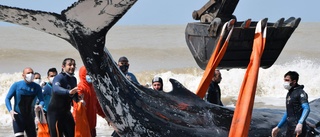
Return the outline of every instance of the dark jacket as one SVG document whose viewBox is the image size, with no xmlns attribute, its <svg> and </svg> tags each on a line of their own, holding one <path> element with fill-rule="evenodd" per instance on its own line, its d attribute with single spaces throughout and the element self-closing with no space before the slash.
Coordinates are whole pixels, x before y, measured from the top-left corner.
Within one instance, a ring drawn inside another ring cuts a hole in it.
<svg viewBox="0 0 320 137">
<path fill-rule="evenodd" d="M 215 104 L 223 106 L 223 105 L 221 101 L 221 91 L 219 86 L 218 83 L 212 81 L 210 84 L 208 89 L 207 92 L 205 99 L 209 102 Z"/>
</svg>

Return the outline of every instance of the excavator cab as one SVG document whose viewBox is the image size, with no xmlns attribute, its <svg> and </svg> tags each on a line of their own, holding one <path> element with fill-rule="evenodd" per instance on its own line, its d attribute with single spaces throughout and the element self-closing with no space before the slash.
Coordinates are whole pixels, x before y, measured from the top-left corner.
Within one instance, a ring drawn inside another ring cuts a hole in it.
<svg viewBox="0 0 320 137">
<path fill-rule="evenodd" d="M 218 66 L 221 69 L 242 68 L 246 68 L 250 60 L 255 32 L 256 25 L 258 21 L 251 21 L 251 19 L 243 21 L 237 21 L 233 13 L 239 1 L 240 0 L 209 0 L 202 8 L 193 12 L 192 15 L 193 19 L 200 21 L 198 22 L 188 23 L 185 32 L 186 42 L 196 62 L 201 69 L 205 69 L 209 59 L 214 50 L 220 50 L 215 48 L 220 37 L 226 40 L 227 34 L 220 36 L 221 29 L 224 23 L 232 19 L 236 20 L 227 50 L 224 56 Z M 261 60 L 260 68 L 268 68 L 273 65 L 290 37 L 299 24 L 302 19 L 291 17 L 287 19 L 282 18 L 273 23 L 269 22 L 266 23 L 267 29 L 267 34 L 265 48 Z"/>
</svg>

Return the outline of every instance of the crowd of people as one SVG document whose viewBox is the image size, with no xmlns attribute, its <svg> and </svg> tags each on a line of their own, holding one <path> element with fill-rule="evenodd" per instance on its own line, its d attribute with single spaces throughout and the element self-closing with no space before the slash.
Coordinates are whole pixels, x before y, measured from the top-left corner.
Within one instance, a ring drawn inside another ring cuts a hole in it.
<svg viewBox="0 0 320 137">
<path fill-rule="evenodd" d="M 76 67 L 76 61 L 71 58 L 65 58 L 62 63 L 62 69 L 59 74 L 56 68 L 50 68 L 47 72 L 47 82 L 41 82 L 41 74 L 35 72 L 31 67 L 26 67 L 23 71 L 22 76 L 23 80 L 14 83 L 10 88 L 6 97 L 5 102 L 7 108 L 11 115 L 13 124 L 13 132 L 16 137 L 22 137 L 26 134 L 28 136 L 33 137 L 37 136 L 36 124 L 33 122 L 41 122 L 37 118 L 39 112 L 43 112 L 48 126 L 48 131 L 51 137 L 65 136 L 66 137 L 74 137 L 76 133 L 74 128 L 69 127 L 75 127 L 75 120 L 79 116 L 71 113 L 71 105 L 75 111 L 79 105 L 76 103 L 84 103 L 86 107 L 86 115 L 88 119 L 88 126 L 90 130 L 89 135 L 93 137 L 97 135 L 95 130 L 96 124 L 97 114 L 104 118 L 105 116 L 97 100 L 90 77 L 87 73 L 84 66 L 80 68 L 79 75 L 80 81 L 78 84 L 74 74 Z M 12 108 L 11 99 L 14 98 L 14 105 Z"/>
<path fill-rule="evenodd" d="M 77 136 L 77 128 L 76 123 L 83 120 L 77 112 L 80 108 L 84 106 L 85 117 L 91 120 L 87 120 L 88 136 L 96 137 L 96 131 L 97 115 L 105 118 L 106 116 L 103 112 L 96 96 L 92 82 L 92 78 L 87 72 L 85 66 L 80 67 L 79 72 L 79 78 L 80 82 L 78 84 L 74 74 L 76 67 L 76 61 L 71 58 L 65 58 L 62 63 L 62 69 L 59 74 L 56 68 L 48 68 L 46 82 L 42 82 L 41 75 L 29 67 L 24 68 L 22 75 L 23 80 L 13 83 L 9 90 L 5 100 L 6 106 L 12 118 L 14 135 L 18 137 L 26 135 L 31 137 L 36 136 L 35 113 L 44 112 L 45 119 L 48 123 L 49 131 L 51 137 L 56 137 L 60 136 L 71 137 Z M 286 111 L 277 126 L 271 130 L 271 136 L 276 137 L 282 127 L 287 124 L 286 137 L 297 136 L 302 137 L 306 135 L 307 125 L 313 128 L 320 127 L 320 122 L 315 124 L 307 123 L 306 120 L 310 111 L 307 93 L 303 89 L 303 85 L 298 84 L 299 74 L 294 71 L 289 71 L 284 76 L 284 87 L 288 92 L 286 98 Z M 213 77 L 204 99 L 209 103 L 223 106 L 221 99 L 221 90 L 218 84 L 222 81 L 222 76 L 220 70 L 215 70 Z M 128 58 L 123 56 L 119 58 L 118 63 L 119 70 L 126 76 L 126 78 L 136 84 L 140 84 L 133 73 L 129 72 L 129 62 Z M 152 83 L 151 88 L 155 91 L 163 92 L 163 79 L 156 75 L 151 81 Z M 11 99 L 14 98 L 14 105 L 12 108 Z M 112 136 L 119 136 L 115 131 Z M 71 113 L 71 107 L 73 107 L 73 111 Z"/>
<path fill-rule="evenodd" d="M 41 122 L 38 118 L 40 112 L 42 112 L 48 125 L 48 131 L 51 137 L 63 136 L 68 137 L 77 136 L 77 129 L 76 122 L 84 119 L 76 112 L 80 107 L 85 106 L 85 111 L 88 124 L 89 136 L 93 137 L 96 136 L 96 132 L 97 114 L 103 118 L 106 117 L 101 108 L 96 96 L 92 82 L 93 82 L 91 77 L 87 72 L 85 66 L 80 67 L 79 72 L 79 78 L 80 82 L 78 84 L 74 74 L 76 67 L 76 61 L 70 57 L 63 60 L 60 74 L 55 67 L 48 69 L 46 82 L 42 81 L 40 73 L 36 72 L 30 67 L 26 67 L 23 71 L 22 76 L 23 80 L 14 83 L 10 88 L 6 97 L 5 102 L 7 108 L 12 118 L 14 135 L 18 137 L 26 135 L 31 137 L 33 136 L 37 136 L 37 128 L 35 122 Z M 120 57 L 118 61 L 118 67 L 128 79 L 134 83 L 140 84 L 134 74 L 128 71 L 129 67 L 129 60 L 125 57 Z M 155 77 L 152 81 L 152 89 L 159 91 L 163 91 L 163 83 L 161 77 Z M 14 98 L 14 105 L 12 108 L 11 99 Z M 115 132 L 113 136 L 118 136 Z M 70 110 L 72 106 L 73 111 Z"/>
</svg>

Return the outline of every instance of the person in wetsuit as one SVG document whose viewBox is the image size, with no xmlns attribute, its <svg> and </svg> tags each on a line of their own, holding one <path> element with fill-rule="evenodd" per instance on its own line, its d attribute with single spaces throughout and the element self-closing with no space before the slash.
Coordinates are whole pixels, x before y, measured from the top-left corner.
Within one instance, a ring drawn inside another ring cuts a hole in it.
<svg viewBox="0 0 320 137">
<path fill-rule="evenodd" d="M 63 135 L 66 137 L 74 137 L 74 135 L 75 123 L 72 115 L 70 111 L 71 110 L 72 100 L 79 101 L 77 91 L 78 93 L 77 85 L 77 81 L 75 77 L 74 76 L 74 72 L 76 67 L 76 63 L 74 59 L 70 58 L 65 58 L 62 64 L 62 69 L 61 73 L 60 73 L 54 77 L 52 85 L 52 94 L 50 102 L 49 101 L 47 116 L 50 134 L 51 137 L 58 137 L 58 136 L 62 137 Z"/>
<path fill-rule="evenodd" d="M 163 81 L 161 77 L 154 77 L 152 80 L 152 89 L 156 90 L 157 91 L 163 91 Z"/>
<path fill-rule="evenodd" d="M 129 65 L 130 65 L 128 60 L 127 57 L 123 56 L 124 57 L 120 57 L 118 61 L 118 66 L 119 68 L 128 79 L 133 82 L 137 84 L 140 84 L 134 74 L 128 71 L 129 67 Z"/>
<path fill-rule="evenodd" d="M 128 71 L 129 67 L 129 65 L 130 65 L 127 57 L 123 56 L 119 58 L 118 63 L 119 64 L 117 64 L 122 73 L 126 76 L 127 79 L 136 84 L 140 84 L 134 74 Z M 119 137 L 119 135 L 114 131 L 111 136 L 114 137 Z"/>
<path fill-rule="evenodd" d="M 39 110 L 41 109 L 44 103 L 43 100 L 42 92 L 42 88 L 37 84 L 33 82 L 34 77 L 34 73 L 32 68 L 28 67 L 23 70 L 23 72 L 22 76 L 25 79 L 14 83 L 10 88 L 8 93 L 5 99 L 5 102 L 7 109 L 10 113 L 13 121 L 13 125 L 14 135 L 17 137 L 23 137 L 25 132 L 28 137 L 36 137 L 36 128 L 34 122 L 35 118 L 33 114 L 34 114 L 33 108 Z M 36 96 L 39 100 L 39 104 L 34 107 L 32 105 L 33 101 Z M 14 106 L 13 109 L 10 101 L 14 96 Z"/>
<path fill-rule="evenodd" d="M 47 76 L 48 82 L 47 81 L 44 87 L 43 86 L 43 91 L 42 95 L 43 93 L 44 103 L 43 110 L 45 114 L 45 116 L 47 115 L 47 111 L 49 103 L 51 98 L 52 90 L 52 83 L 54 78 L 58 73 L 56 69 L 57 68 L 50 68 L 47 72 Z"/>
<path fill-rule="evenodd" d="M 221 92 L 219 84 L 221 82 L 222 78 L 221 74 L 219 70 L 215 70 L 214 75 L 207 91 L 205 98 L 205 100 L 211 103 L 216 104 L 222 106 L 223 106 L 221 99 Z"/>
<path fill-rule="evenodd" d="M 286 111 L 281 120 L 276 127 L 272 129 L 272 137 L 276 137 L 278 132 L 279 132 L 281 127 L 286 123 L 287 124 L 286 137 L 292 137 L 297 135 L 300 137 L 305 137 L 307 132 L 306 123 L 306 118 L 308 117 L 310 110 L 307 93 L 303 90 L 304 86 L 298 84 L 299 76 L 298 72 L 292 71 L 288 71 L 284 76 L 284 88 L 289 91 L 288 92 L 286 96 Z"/>
</svg>

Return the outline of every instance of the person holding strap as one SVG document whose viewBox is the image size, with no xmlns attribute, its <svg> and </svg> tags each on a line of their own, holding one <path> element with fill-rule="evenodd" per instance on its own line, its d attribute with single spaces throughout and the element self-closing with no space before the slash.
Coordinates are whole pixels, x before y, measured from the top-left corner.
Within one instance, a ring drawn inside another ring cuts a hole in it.
<svg viewBox="0 0 320 137">
<path fill-rule="evenodd" d="M 307 133 L 306 122 L 306 118 L 308 117 L 310 110 L 307 93 L 303 90 L 304 86 L 298 84 L 299 76 L 298 72 L 292 71 L 288 71 L 284 76 L 284 88 L 289 91 L 288 92 L 286 96 L 286 111 L 283 116 L 283 117 L 276 127 L 275 126 L 272 130 L 272 137 L 276 137 L 281 128 L 285 123 L 287 124 L 286 137 L 297 137 L 295 136 L 301 137 L 305 137 Z"/>
</svg>

